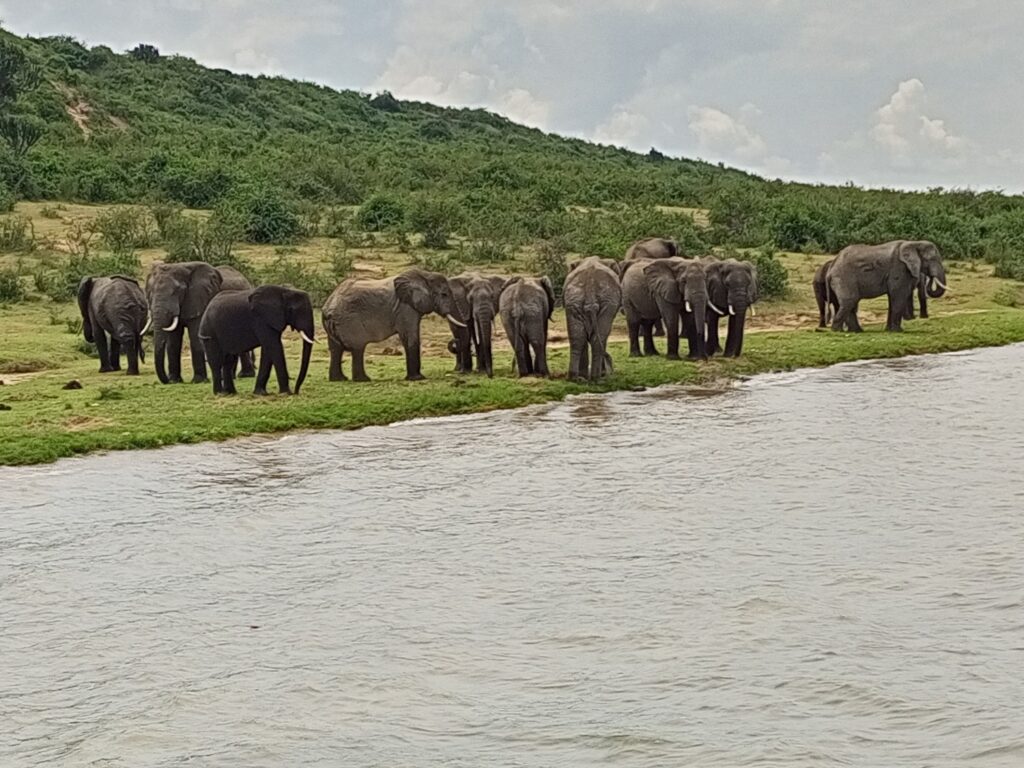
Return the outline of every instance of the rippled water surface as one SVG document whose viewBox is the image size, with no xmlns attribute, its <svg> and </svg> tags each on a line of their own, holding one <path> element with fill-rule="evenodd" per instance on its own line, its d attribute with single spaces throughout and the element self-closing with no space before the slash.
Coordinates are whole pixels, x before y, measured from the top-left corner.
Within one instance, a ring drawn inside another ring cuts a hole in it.
<svg viewBox="0 0 1024 768">
<path fill-rule="evenodd" d="M 718 395 L 669 390 L 581 398 L 548 407 L 339 433 L 321 433 L 90 457 L 27 470 L 0 468 L 0 766 L 146 766 L 1020 766 L 1024 755 L 1024 347 L 762 377 Z"/>
</svg>

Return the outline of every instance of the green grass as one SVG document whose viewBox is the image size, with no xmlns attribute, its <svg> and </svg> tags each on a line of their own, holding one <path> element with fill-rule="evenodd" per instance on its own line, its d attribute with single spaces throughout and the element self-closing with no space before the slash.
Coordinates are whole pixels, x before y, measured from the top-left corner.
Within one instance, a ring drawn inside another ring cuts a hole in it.
<svg viewBox="0 0 1024 768">
<path fill-rule="evenodd" d="M 137 378 L 96 372 L 96 362 L 74 351 L 78 341 L 62 327 L 32 324 L 44 310 L 18 307 L 16 324 L 14 309 L 0 310 L 0 325 L 22 338 L 31 326 L 32 345 L 48 351 L 37 357 L 60 366 L 0 388 L 0 400 L 12 409 L 0 412 L 0 464 L 35 464 L 92 451 L 146 448 L 308 428 L 356 428 L 427 416 L 439 416 L 511 408 L 563 399 L 569 395 L 675 383 L 708 384 L 764 372 L 823 366 L 845 361 L 944 352 L 1024 341 L 1024 311 L 1002 309 L 911 322 L 903 334 L 882 333 L 875 325 L 862 335 L 836 334 L 806 329 L 749 334 L 741 360 L 715 360 L 702 365 L 651 358 L 629 359 L 624 344 L 613 345 L 617 374 L 593 387 L 558 378 L 518 380 L 511 377 L 509 354 L 496 354 L 496 378 L 453 375 L 451 357 L 424 357 L 425 382 L 401 382 L 405 364 L 401 357 L 379 355 L 368 358 L 368 373 L 376 381 L 366 384 L 327 382 L 326 350 L 319 344 L 306 385 L 299 396 L 257 398 L 250 394 L 251 380 L 240 380 L 242 394 L 232 398 L 214 398 L 209 385 L 160 386 L 149 371 Z M 552 349 L 549 362 L 555 372 L 567 370 L 568 349 Z M 82 390 L 62 390 L 68 379 L 80 380 Z M 289 360 L 298 359 L 298 343 L 289 339 Z"/>
</svg>

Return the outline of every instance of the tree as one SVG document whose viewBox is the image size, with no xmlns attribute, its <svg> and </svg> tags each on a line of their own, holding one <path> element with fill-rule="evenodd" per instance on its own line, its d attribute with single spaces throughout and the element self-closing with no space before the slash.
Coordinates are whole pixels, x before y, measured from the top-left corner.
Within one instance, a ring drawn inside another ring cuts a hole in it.
<svg viewBox="0 0 1024 768">
<path fill-rule="evenodd" d="M 23 157 L 41 138 L 45 129 L 44 123 L 36 117 L 5 114 L 0 116 L 0 135 L 7 141 L 16 157 Z"/>
<path fill-rule="evenodd" d="M 140 43 L 128 52 L 133 59 L 147 63 L 151 63 L 160 59 L 160 51 L 153 45 Z"/>
</svg>

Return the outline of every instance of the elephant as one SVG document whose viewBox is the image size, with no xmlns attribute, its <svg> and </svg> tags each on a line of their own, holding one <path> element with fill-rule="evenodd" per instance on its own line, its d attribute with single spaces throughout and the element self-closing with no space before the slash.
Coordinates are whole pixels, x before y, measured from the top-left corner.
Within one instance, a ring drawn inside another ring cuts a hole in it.
<svg viewBox="0 0 1024 768">
<path fill-rule="evenodd" d="M 452 313 L 458 312 L 453 296 L 451 285 L 445 275 L 417 268 L 411 268 L 394 277 L 381 279 L 351 278 L 341 283 L 328 298 L 322 308 L 322 322 L 327 335 L 330 352 L 330 381 L 347 381 L 342 369 L 343 352 L 347 350 L 352 353 L 352 378 L 356 381 L 369 381 L 363 364 L 366 344 L 384 340 L 398 333 L 405 352 L 407 381 L 421 380 L 420 322 L 423 316 L 435 312 L 459 327 L 466 327 L 466 323 Z"/>
<path fill-rule="evenodd" d="M 225 265 L 215 267 L 222 277 L 221 291 L 241 291 L 252 290 L 254 286 L 243 274 L 233 267 Z M 241 369 L 238 375 L 241 379 L 255 376 L 255 362 L 252 350 L 242 354 L 239 359 Z"/>
<path fill-rule="evenodd" d="M 812 284 L 819 314 L 819 328 L 826 328 L 828 312 L 827 309 L 827 304 L 831 304 L 831 312 L 834 313 L 838 308 L 838 302 L 834 295 L 826 295 L 825 280 L 828 271 L 835 260 L 834 257 L 821 264 L 815 271 Z"/>
<path fill-rule="evenodd" d="M 456 372 L 469 373 L 473 370 L 472 354 L 474 346 L 477 353 L 477 370 L 487 372 L 488 376 L 493 376 L 492 346 L 492 334 L 494 319 L 499 312 L 498 297 L 510 278 L 502 276 L 484 276 L 477 273 L 466 272 L 449 279 L 458 315 L 467 320 L 468 326 L 460 326 L 448 321 L 453 337 L 448 349 L 456 356 Z"/>
<path fill-rule="evenodd" d="M 938 250 L 931 242 L 898 240 L 876 245 L 848 245 L 837 256 L 825 276 L 826 297 L 834 296 L 839 306 L 832 322 L 832 330 L 839 331 L 845 327 L 854 333 L 863 331 L 856 316 L 860 300 L 887 295 L 889 304 L 886 331 L 902 332 L 902 322 L 913 299 L 913 291 L 927 278 L 929 295 L 939 298 L 947 291 L 944 266 Z"/>
<path fill-rule="evenodd" d="M 254 394 L 265 395 L 271 367 L 276 371 L 280 394 L 289 394 L 289 379 L 281 336 L 287 325 L 299 332 L 303 345 L 300 369 L 294 390 L 297 395 L 307 375 L 314 338 L 314 321 L 310 295 L 303 291 L 275 285 L 265 285 L 248 291 L 223 291 L 211 300 L 201 319 L 198 332 L 211 368 L 214 394 L 236 394 L 233 378 L 235 365 L 239 357 L 259 346 L 261 350 L 259 371 L 256 378 Z"/>
<path fill-rule="evenodd" d="M 917 292 L 920 311 L 919 316 L 924 319 L 929 317 L 927 298 L 941 298 L 945 293 L 947 289 L 944 284 L 940 286 L 932 277 L 927 274 L 923 269 L 917 288 Z M 924 252 L 934 250 L 938 255 L 938 247 L 930 241 L 915 241 Z M 915 319 L 912 295 L 903 319 L 911 320 Z"/>
<path fill-rule="evenodd" d="M 128 375 L 139 375 L 139 360 L 144 360 L 142 337 L 147 325 L 147 306 L 144 293 L 135 279 L 124 275 L 115 275 L 108 277 L 84 277 L 79 285 L 77 299 L 82 318 L 83 335 L 86 341 L 96 345 L 100 360 L 100 373 L 120 370 L 120 352 L 125 351 Z"/>
<path fill-rule="evenodd" d="M 688 342 L 690 359 L 706 359 L 704 328 L 705 318 L 710 306 L 704 265 L 701 261 L 674 257 L 669 259 L 639 260 L 629 266 L 622 277 L 622 301 L 630 336 L 630 357 L 641 356 L 639 337 L 641 330 L 644 335 L 644 355 L 657 355 L 652 336 L 653 323 L 659 318 L 664 320 L 667 331 L 667 359 L 679 359 L 679 332 L 681 320 Z"/>
<path fill-rule="evenodd" d="M 641 259 L 662 259 L 683 256 L 678 244 L 674 239 L 671 239 L 653 237 L 640 240 L 633 243 L 627 250 L 624 261 L 629 262 Z M 653 324 L 653 336 L 659 336 L 665 335 L 660 316 Z"/>
<path fill-rule="evenodd" d="M 729 318 L 724 357 L 739 357 L 742 351 L 747 310 L 753 311 L 753 305 L 759 300 L 757 269 L 752 263 L 733 259 L 721 260 L 706 258 L 701 260 L 704 265 L 708 288 L 709 306 L 706 318 L 707 332 L 706 350 L 709 357 L 721 351 L 719 339 L 719 319 L 726 315 L 725 306 Z"/>
<path fill-rule="evenodd" d="M 563 295 L 570 345 L 570 359 L 569 376 L 573 379 L 589 378 L 592 382 L 613 371 L 612 359 L 607 352 L 607 345 L 613 322 L 622 304 L 622 291 L 617 270 L 608 265 L 607 260 L 596 257 L 589 257 L 573 264 L 564 284 Z"/>
<path fill-rule="evenodd" d="M 193 372 L 193 384 L 207 381 L 203 346 L 198 337 L 201 317 L 211 299 L 222 289 L 223 277 L 219 271 L 205 262 L 194 261 L 177 263 L 158 263 L 153 265 L 146 282 L 146 293 L 149 303 L 151 323 L 154 327 L 154 359 L 158 379 L 164 384 L 181 382 L 181 353 L 184 331 L 188 330 Z"/>
<path fill-rule="evenodd" d="M 539 278 L 529 277 L 516 277 L 511 279 L 500 294 L 499 302 L 501 319 L 506 335 L 514 351 L 518 373 L 520 377 L 536 374 L 545 377 L 549 375 L 546 356 L 548 329 L 555 306 L 555 297 L 551 281 L 547 276 Z"/>
</svg>

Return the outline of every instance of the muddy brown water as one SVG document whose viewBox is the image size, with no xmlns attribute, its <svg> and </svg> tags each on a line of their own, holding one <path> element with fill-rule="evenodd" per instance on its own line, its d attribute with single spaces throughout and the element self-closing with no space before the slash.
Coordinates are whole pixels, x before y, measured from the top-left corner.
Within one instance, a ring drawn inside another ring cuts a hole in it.
<svg viewBox="0 0 1024 768">
<path fill-rule="evenodd" d="M 546 407 L 345 432 L 328 432 L 89 457 L 37 468 L 0 470 L 0 766 L 1018 766 L 1024 764 L 1024 346 L 758 377 L 720 394 L 665 390 L 579 398 Z"/>
</svg>

